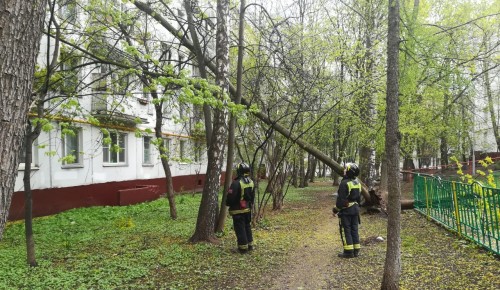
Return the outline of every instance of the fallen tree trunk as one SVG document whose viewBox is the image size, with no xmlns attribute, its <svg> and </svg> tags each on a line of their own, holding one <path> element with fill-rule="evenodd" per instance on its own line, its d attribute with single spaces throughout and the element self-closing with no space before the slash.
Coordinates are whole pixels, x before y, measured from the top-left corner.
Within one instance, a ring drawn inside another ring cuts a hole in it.
<svg viewBox="0 0 500 290">
<path fill-rule="evenodd" d="M 401 200 L 401 209 L 403 210 L 414 209 L 414 200 Z"/>
</svg>

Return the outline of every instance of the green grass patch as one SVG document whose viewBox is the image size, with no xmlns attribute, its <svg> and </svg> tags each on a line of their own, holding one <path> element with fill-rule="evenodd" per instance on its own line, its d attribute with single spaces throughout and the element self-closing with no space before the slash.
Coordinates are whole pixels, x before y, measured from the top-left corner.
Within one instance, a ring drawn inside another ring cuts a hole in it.
<svg viewBox="0 0 500 290">
<path fill-rule="evenodd" d="M 176 201 L 179 219 L 170 220 L 168 202 L 165 198 L 141 204 L 121 207 L 95 207 L 74 209 L 56 215 L 34 219 L 34 232 L 38 267 L 30 268 L 26 263 L 24 232 L 24 223 L 20 221 L 8 223 L 3 239 L 0 243 L 0 259 L 2 266 L 0 273 L 0 289 L 116 289 L 120 288 L 137 289 L 165 288 L 174 289 L 192 289 L 204 287 L 222 289 L 239 289 L 237 283 L 231 278 L 231 274 L 256 269 L 248 275 L 256 277 L 283 261 L 284 255 L 293 245 L 293 241 L 299 238 L 300 231 L 290 231 L 298 225 L 294 220 L 307 218 L 311 213 L 299 211 L 283 211 L 279 214 L 268 214 L 253 232 L 259 250 L 255 254 L 242 256 L 231 252 L 236 246 L 236 240 L 231 225 L 231 218 L 227 219 L 225 231 L 221 236 L 219 245 L 205 244 L 191 244 L 187 242 L 194 231 L 201 194 L 176 196 Z M 288 191 L 287 204 L 291 205 L 296 201 L 307 200 L 312 188 L 305 189 L 292 189 Z"/>
</svg>

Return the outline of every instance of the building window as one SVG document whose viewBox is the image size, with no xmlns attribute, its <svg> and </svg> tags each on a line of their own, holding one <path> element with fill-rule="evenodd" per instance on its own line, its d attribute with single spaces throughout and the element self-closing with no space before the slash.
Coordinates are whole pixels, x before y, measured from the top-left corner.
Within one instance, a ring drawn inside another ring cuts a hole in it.
<svg viewBox="0 0 500 290">
<path fill-rule="evenodd" d="M 165 138 L 163 138 L 163 143 L 162 145 L 165 151 L 166 152 L 162 153 L 160 151 L 160 158 L 163 155 L 167 157 L 167 160 L 170 156 L 171 144 L 171 139 Z"/>
<path fill-rule="evenodd" d="M 78 10 L 77 4 L 75 0 L 59 0 L 58 3 L 60 8 L 59 9 L 59 16 L 63 22 L 68 22 L 74 25 L 77 21 Z"/>
<path fill-rule="evenodd" d="M 106 164 L 119 164 L 123 165 L 126 164 L 126 143 L 127 135 L 123 133 L 110 132 L 108 138 L 104 137 L 103 142 L 103 162 Z"/>
<path fill-rule="evenodd" d="M 181 161 L 182 163 L 184 158 L 185 159 L 186 158 L 187 142 L 186 140 L 180 140 L 179 147 L 179 157 Z"/>
<path fill-rule="evenodd" d="M 81 167 L 83 164 L 81 155 L 82 141 L 82 136 L 81 129 L 77 128 L 75 129 L 63 129 L 62 140 L 62 161 L 63 167 Z"/>
<path fill-rule="evenodd" d="M 146 165 L 150 165 L 152 164 L 151 157 L 151 137 L 150 137 L 147 136 L 143 137 L 143 164 Z"/>
<path fill-rule="evenodd" d="M 186 117 L 186 105 L 181 103 L 179 103 L 179 116 L 181 119 L 185 117 Z"/>
<path fill-rule="evenodd" d="M 79 67 L 81 59 L 75 52 L 65 47 L 62 47 L 60 53 L 59 59 L 60 67 L 60 74 L 61 80 L 58 84 L 59 90 L 61 94 L 68 95 L 76 95 L 78 88 L 80 80 L 80 76 Z"/>
<path fill-rule="evenodd" d="M 92 87 L 92 92 L 97 93 L 105 93 L 107 90 L 107 78 L 106 74 L 102 73 L 92 73 L 91 76 L 92 80 L 91 89 Z"/>
<path fill-rule="evenodd" d="M 191 74 L 192 77 L 197 78 L 195 77 L 200 77 L 200 73 L 199 69 L 197 65 L 193 64 L 191 70 L 192 73 Z"/>
<path fill-rule="evenodd" d="M 26 159 L 26 149 L 25 138 L 23 138 L 22 141 L 21 147 L 19 153 L 19 165 L 18 170 L 23 170 L 25 169 Z M 32 145 L 31 168 L 33 169 L 37 169 L 38 163 L 38 146 L 36 145 L 37 141 L 35 140 Z"/>
<path fill-rule="evenodd" d="M 202 145 L 203 143 L 199 141 L 195 141 L 194 144 L 194 161 L 198 163 L 201 162 L 201 158 L 203 153 L 202 154 L 203 145 Z"/>
</svg>

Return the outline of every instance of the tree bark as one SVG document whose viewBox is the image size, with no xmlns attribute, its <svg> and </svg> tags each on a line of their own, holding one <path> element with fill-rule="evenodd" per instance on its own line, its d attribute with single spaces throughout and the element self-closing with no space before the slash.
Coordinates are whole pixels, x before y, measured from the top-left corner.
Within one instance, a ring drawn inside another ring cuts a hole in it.
<svg viewBox="0 0 500 290">
<path fill-rule="evenodd" d="M 191 242 L 216 242 L 215 229 L 218 211 L 218 196 L 220 185 L 220 177 L 224 155 L 225 135 L 225 118 L 223 108 L 214 108 L 213 133 L 208 151 L 208 160 L 206 178 L 195 231 L 193 235 L 190 239 Z M 222 103 L 225 96 L 228 92 L 229 80 L 228 81 L 229 65 L 229 51 L 228 30 L 229 0 L 217 0 L 217 25 L 216 48 L 216 83 L 221 89 L 218 96 Z"/>
<path fill-rule="evenodd" d="M 193 49 L 194 49 L 197 62 L 197 66 L 199 70 L 201 78 L 208 79 L 208 76 L 206 70 L 206 66 L 204 60 L 204 56 L 203 52 L 198 36 L 197 31 L 194 25 L 193 12 L 192 6 L 193 7 L 197 1 L 188 0 L 184 0 L 184 4 L 186 12 L 188 28 L 189 28 L 190 35 L 193 41 Z M 204 125 L 205 123 L 206 139 L 207 149 L 211 141 L 213 131 L 212 124 L 212 113 L 209 105 L 204 103 L 203 108 L 203 113 L 205 120 Z"/>
<path fill-rule="evenodd" d="M 399 283 L 401 272 L 401 256 L 400 252 L 401 246 L 401 222 L 400 218 L 401 210 L 400 201 L 401 197 L 399 173 L 399 146 L 400 142 L 399 123 L 399 102 L 398 98 L 399 92 L 399 44 L 400 40 L 399 31 L 399 0 L 389 0 L 388 34 L 387 49 L 387 85 L 386 108 L 386 146 L 385 153 L 387 164 L 388 181 L 388 204 L 387 245 L 385 264 L 381 289 L 399 289 Z"/>
<path fill-rule="evenodd" d="M 497 151 L 500 151 L 500 134 L 498 126 L 498 122 L 496 114 L 493 100 L 493 96 L 491 88 L 491 84 L 489 72 L 489 63 L 486 58 L 483 62 L 483 69 L 484 73 L 483 80 L 485 93 L 488 101 L 488 108 L 492 125 L 492 127 L 497 147 Z M 486 34 L 483 41 L 484 49 L 486 51 L 490 50 L 489 49 Z"/>
<path fill-rule="evenodd" d="M 178 218 L 176 206 L 174 189 L 173 188 L 172 175 L 169 163 L 169 158 L 166 157 L 168 153 L 162 141 L 162 143 L 159 147 L 161 158 L 160 158 L 165 175 L 166 193 L 167 198 L 169 203 L 169 207 L 170 217 L 174 220 Z M 155 126 L 155 137 L 158 139 L 162 139 L 163 111 L 163 104 L 154 102 L 156 119 Z M 156 91 L 151 91 L 151 95 L 153 99 L 158 100 L 159 97 Z"/>
<path fill-rule="evenodd" d="M 375 14 L 372 10 L 372 4 L 370 0 L 366 4 L 367 9 L 364 16 L 366 28 L 364 38 L 364 43 L 366 52 L 363 61 L 363 69 L 361 73 L 362 83 L 364 87 L 364 91 L 360 107 L 360 115 L 362 119 L 361 121 L 365 123 L 369 126 L 374 123 L 376 113 L 374 101 L 374 92 L 375 90 L 372 83 L 373 79 L 374 62 L 372 36 L 373 38 L 375 27 Z M 359 152 L 360 158 L 360 178 L 366 185 L 369 189 L 373 188 L 376 174 L 375 169 L 375 158 L 376 154 L 374 146 L 375 143 L 374 138 L 368 138 L 365 144 L 361 144 Z"/>
<path fill-rule="evenodd" d="M 19 164 L 19 149 L 26 130 L 28 109 L 33 100 L 32 87 L 37 54 L 39 49 L 46 4 L 44 0 L 23 1 L 15 0 L 0 0 L 0 109 L 0 157 L 0 240 L 2 239 L 9 211 Z"/>
<path fill-rule="evenodd" d="M 232 181 L 232 172 L 234 155 L 235 139 L 236 116 L 231 113 L 228 129 L 228 142 L 225 180 L 220 210 L 217 223 L 216 232 L 223 232 L 228 209 L 225 204 L 227 197 L 227 191 L 228 191 Z M 242 82 L 243 68 L 244 46 L 244 32 L 246 1 L 242 0 L 240 2 L 239 28 L 238 51 L 236 86 L 236 95 L 234 99 L 235 104 L 240 104 L 242 95 Z M 253 173 L 255 177 L 256 172 L 254 169 Z"/>
<path fill-rule="evenodd" d="M 35 243 L 33 231 L 32 201 L 31 179 L 30 178 L 31 174 L 32 152 L 32 145 L 34 140 L 39 134 L 41 127 L 37 125 L 37 129 L 33 133 L 31 130 L 32 127 L 30 123 L 28 123 L 27 129 L 25 137 L 25 166 L 23 180 L 24 187 L 25 205 L 25 236 L 26 240 L 27 260 L 28 265 L 32 267 L 37 266 L 35 251 Z"/>
</svg>

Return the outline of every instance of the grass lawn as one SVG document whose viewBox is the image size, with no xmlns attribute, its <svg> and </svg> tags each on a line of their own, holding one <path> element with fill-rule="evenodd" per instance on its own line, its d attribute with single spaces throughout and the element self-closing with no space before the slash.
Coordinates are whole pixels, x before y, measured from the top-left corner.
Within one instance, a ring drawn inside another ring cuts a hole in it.
<svg viewBox="0 0 500 290">
<path fill-rule="evenodd" d="M 26 265 L 26 259 L 23 222 L 8 223 L 3 239 L 0 243 L 0 289 L 269 289 L 273 277 L 286 276 L 287 264 L 301 261 L 289 261 L 289 254 L 303 249 L 298 248 L 299 242 L 323 235 L 327 243 L 331 244 L 331 256 L 318 256 L 317 259 L 330 259 L 336 265 L 326 271 L 325 277 L 311 277 L 311 279 L 330 279 L 334 276 L 355 289 L 371 289 L 379 287 L 385 254 L 385 243 L 364 245 L 364 257 L 349 264 L 335 258 L 340 245 L 336 229 L 327 227 L 325 233 L 315 233 L 315 224 L 325 222 L 331 216 L 324 216 L 332 207 L 329 196 L 334 190 L 330 183 L 313 183 L 309 188 L 289 190 L 284 208 L 280 213 L 270 211 L 254 231 L 257 248 L 250 256 L 232 253 L 236 243 L 229 218 L 218 245 L 201 243 L 195 244 L 186 243 L 194 231 L 201 194 L 177 195 L 176 200 L 179 219 L 174 221 L 169 218 L 168 203 L 165 198 L 143 204 L 121 207 L 97 207 L 76 209 L 55 215 L 35 219 L 34 226 L 38 267 L 32 268 Z M 500 261 L 467 242 L 459 240 L 451 234 L 412 211 L 402 213 L 402 255 L 403 273 L 401 281 L 401 289 L 457 289 L 461 287 L 480 289 L 498 289 L 500 285 Z M 374 236 L 386 236 L 386 217 L 363 215 L 361 232 L 363 242 Z M 359 279 L 350 280 L 342 274 L 354 270 Z M 314 267 L 314 261 L 310 262 L 302 268 Z"/>
</svg>

